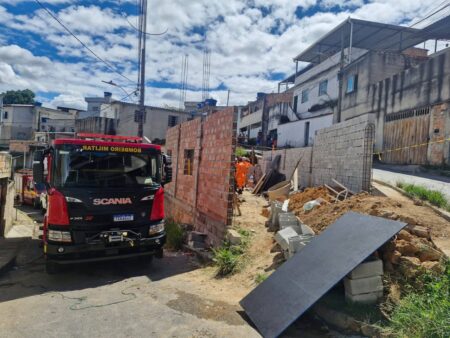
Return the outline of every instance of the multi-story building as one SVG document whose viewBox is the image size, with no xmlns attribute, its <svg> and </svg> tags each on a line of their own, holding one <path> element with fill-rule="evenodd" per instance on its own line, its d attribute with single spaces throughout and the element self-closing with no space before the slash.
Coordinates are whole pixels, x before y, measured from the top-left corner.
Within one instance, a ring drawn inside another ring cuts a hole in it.
<svg viewBox="0 0 450 338">
<path fill-rule="evenodd" d="M 86 132 L 101 133 L 123 135 L 136 135 L 138 130 L 138 111 L 139 107 L 137 104 L 113 100 L 109 93 L 105 93 L 104 97 L 97 98 L 89 97 L 85 99 L 88 104 L 87 117 L 83 118 L 77 120 L 76 129 L 79 132 Z M 149 139 L 156 142 L 164 140 L 167 129 L 185 121 L 191 118 L 191 114 L 185 111 L 172 108 L 165 108 L 150 106 L 145 106 L 143 135 Z"/>
</svg>

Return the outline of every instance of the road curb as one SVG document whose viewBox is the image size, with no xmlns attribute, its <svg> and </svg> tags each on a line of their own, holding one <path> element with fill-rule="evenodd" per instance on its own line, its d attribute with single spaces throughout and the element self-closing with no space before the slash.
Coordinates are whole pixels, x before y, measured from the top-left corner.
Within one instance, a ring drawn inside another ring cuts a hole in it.
<svg viewBox="0 0 450 338">
<path fill-rule="evenodd" d="M 428 202 L 426 201 L 421 200 L 422 203 L 433 210 L 436 213 L 440 216 L 444 218 L 448 221 L 450 221 L 450 213 L 448 213 L 441 209 L 434 206 Z M 384 186 L 388 187 L 400 193 L 406 197 L 412 200 L 413 200 L 405 191 L 397 187 L 385 182 L 379 180 L 373 179 L 372 181 Z"/>
</svg>

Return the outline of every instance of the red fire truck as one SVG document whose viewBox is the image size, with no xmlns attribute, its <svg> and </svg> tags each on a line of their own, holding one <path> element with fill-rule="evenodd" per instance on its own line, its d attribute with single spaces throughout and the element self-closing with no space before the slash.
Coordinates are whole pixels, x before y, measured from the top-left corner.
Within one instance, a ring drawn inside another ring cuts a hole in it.
<svg viewBox="0 0 450 338">
<path fill-rule="evenodd" d="M 162 250 L 166 237 L 164 226 L 164 194 L 163 185 L 171 180 L 170 158 L 162 155 L 160 146 L 143 143 L 142 138 L 93 134 L 78 134 L 76 138 L 56 139 L 49 148 L 35 155 L 33 166 L 33 174 L 35 183 L 45 183 L 47 190 L 47 210 L 44 219 L 43 243 L 47 272 L 54 273 L 60 266 L 75 263 L 137 257 L 150 260 L 152 256 L 162 257 Z M 46 159 L 48 174 L 44 176 L 44 163 Z"/>
</svg>

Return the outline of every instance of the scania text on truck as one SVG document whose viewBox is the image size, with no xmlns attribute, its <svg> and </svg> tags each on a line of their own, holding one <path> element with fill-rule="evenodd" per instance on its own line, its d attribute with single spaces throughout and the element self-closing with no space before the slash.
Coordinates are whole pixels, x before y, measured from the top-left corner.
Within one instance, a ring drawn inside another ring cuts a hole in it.
<svg viewBox="0 0 450 338">
<path fill-rule="evenodd" d="M 78 134 L 77 138 L 55 139 L 49 148 L 35 155 L 33 166 L 33 174 L 35 183 L 45 183 L 47 190 L 47 207 L 43 228 L 43 243 L 47 272 L 54 273 L 62 265 L 76 263 L 134 257 L 151 260 L 152 256 L 161 257 L 166 237 L 164 226 L 164 194 L 163 185 L 171 180 L 170 159 L 162 154 L 160 146 L 143 143 L 142 138 L 92 134 Z M 47 175 L 44 175 L 44 161 L 47 161 Z"/>
</svg>

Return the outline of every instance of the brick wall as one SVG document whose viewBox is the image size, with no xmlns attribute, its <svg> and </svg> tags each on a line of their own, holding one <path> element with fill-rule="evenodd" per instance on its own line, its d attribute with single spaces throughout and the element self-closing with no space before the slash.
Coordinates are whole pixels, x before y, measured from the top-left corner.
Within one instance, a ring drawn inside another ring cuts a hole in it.
<svg viewBox="0 0 450 338">
<path fill-rule="evenodd" d="M 266 164 L 278 154 L 282 154 L 281 171 L 289 178 L 296 163 L 303 156 L 299 168 L 299 184 L 304 187 L 321 185 L 325 184 L 334 185 L 331 179 L 336 179 L 353 191 L 357 192 L 370 189 L 374 133 L 374 127 L 365 116 L 346 121 L 318 131 L 315 140 L 313 147 L 303 148 L 294 148 L 290 149 L 264 152 L 262 169 L 265 170 Z"/>
<path fill-rule="evenodd" d="M 192 224 L 197 231 L 208 233 L 208 240 L 211 245 L 217 245 L 221 243 L 227 226 L 231 224 L 232 211 L 233 175 L 234 168 L 233 164 L 236 141 L 236 110 L 233 106 L 229 108 L 212 114 L 203 119 L 197 119 L 183 123 L 168 130 L 166 137 L 166 151 L 172 155 L 173 167 L 173 181 L 166 185 L 166 214 L 177 222 Z M 186 175 L 184 171 L 185 165 L 185 150 L 194 150 L 194 161 L 192 175 Z"/>
</svg>

